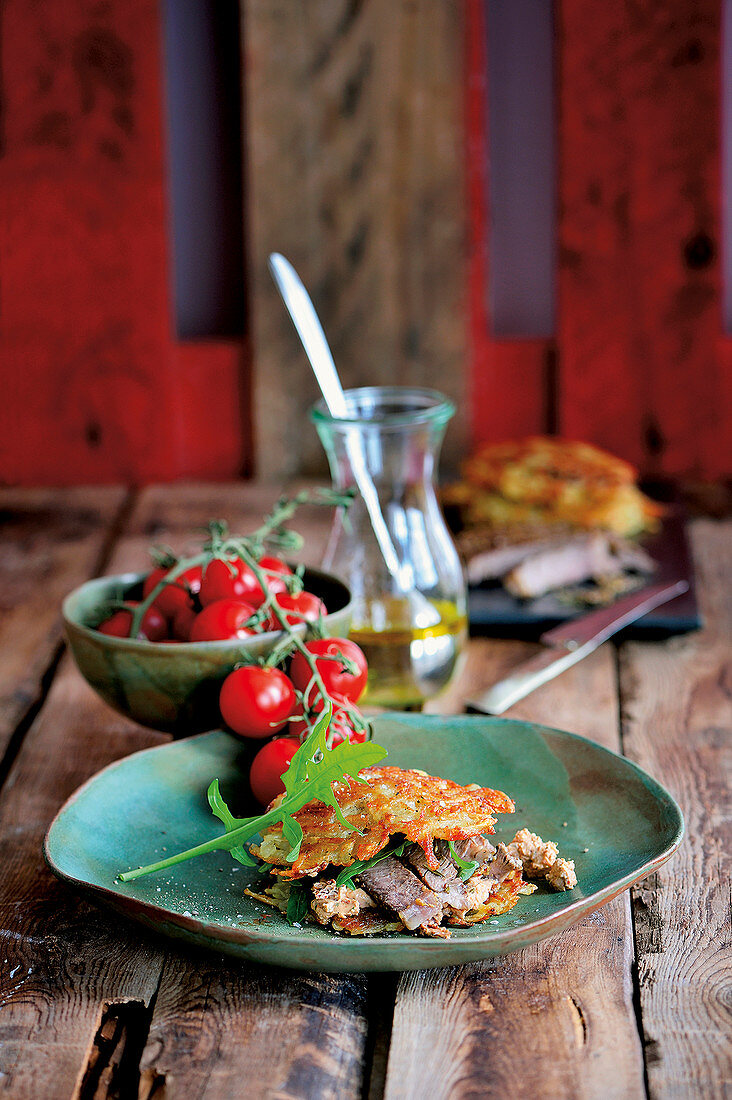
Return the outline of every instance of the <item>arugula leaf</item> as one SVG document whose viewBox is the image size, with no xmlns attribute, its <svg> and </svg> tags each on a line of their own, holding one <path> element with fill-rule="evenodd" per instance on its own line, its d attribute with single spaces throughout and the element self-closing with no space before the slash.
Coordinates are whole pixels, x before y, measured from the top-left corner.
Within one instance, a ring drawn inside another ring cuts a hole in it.
<svg viewBox="0 0 732 1100">
<path fill-rule="evenodd" d="M 280 805 L 257 817 L 238 819 L 231 814 L 219 791 L 218 780 L 212 782 L 207 792 L 212 811 L 225 826 L 226 832 L 220 836 L 158 862 L 122 873 L 118 876 L 121 881 L 130 881 L 150 873 L 165 869 L 214 850 L 228 850 L 241 862 L 254 866 L 258 864 L 242 845 L 271 825 L 281 821 L 284 834 L 292 847 L 287 859 L 292 862 L 297 858 L 302 840 L 302 829 L 293 815 L 311 801 L 320 801 L 332 807 L 343 827 L 356 831 L 356 827 L 343 816 L 332 788 L 333 783 L 351 778 L 367 786 L 367 781 L 357 776 L 360 770 L 374 765 L 386 756 L 386 750 L 372 742 L 357 744 L 344 742 L 329 750 L 326 744 L 326 734 L 332 714 L 332 707 L 329 703 L 311 733 L 292 758 L 290 766 L 283 776 L 285 795 Z"/>
<path fill-rule="evenodd" d="M 215 779 L 210 785 L 207 792 L 208 801 L 213 814 L 223 822 L 228 831 L 235 827 L 236 820 L 230 812 L 220 793 L 218 779 Z M 257 866 L 257 860 L 242 846 L 237 846 L 230 849 L 230 853 L 234 859 L 247 866 Z"/>
<path fill-rule="evenodd" d="M 307 914 L 309 906 L 308 897 L 309 886 L 303 881 L 297 880 L 292 882 L 290 892 L 287 903 L 286 919 L 290 925 L 300 924 Z"/>
<path fill-rule="evenodd" d="M 356 861 L 340 872 L 336 879 L 336 886 L 351 885 L 355 876 L 379 863 L 390 856 L 401 856 L 411 842 L 406 840 L 400 843 L 393 842 L 367 861 Z"/>
<path fill-rule="evenodd" d="M 299 854 L 303 837 L 303 831 L 298 821 L 291 816 L 285 816 L 282 822 L 283 834 L 292 847 L 287 857 L 288 862 L 293 862 Z"/>
<path fill-rule="evenodd" d="M 474 873 L 478 869 L 480 865 L 476 860 L 465 860 L 458 855 L 455 849 L 453 841 L 449 841 L 448 845 L 450 853 L 454 861 L 460 869 L 460 876 L 461 881 L 467 881 Z"/>
</svg>

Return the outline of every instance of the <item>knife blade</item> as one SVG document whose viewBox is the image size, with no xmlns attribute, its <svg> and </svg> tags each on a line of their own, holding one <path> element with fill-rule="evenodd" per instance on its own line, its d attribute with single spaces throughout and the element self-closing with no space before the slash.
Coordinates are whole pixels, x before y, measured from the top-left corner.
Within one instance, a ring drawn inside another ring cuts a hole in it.
<svg viewBox="0 0 732 1100">
<path fill-rule="evenodd" d="M 654 608 L 684 593 L 689 587 L 687 579 L 680 579 L 670 582 L 647 586 L 618 600 L 610 607 L 597 610 L 544 633 L 539 640 L 548 648 L 519 665 L 508 677 L 498 682 L 478 697 L 466 700 L 467 706 L 474 710 L 495 715 L 501 714 L 516 702 L 589 655 L 610 637 Z"/>
</svg>

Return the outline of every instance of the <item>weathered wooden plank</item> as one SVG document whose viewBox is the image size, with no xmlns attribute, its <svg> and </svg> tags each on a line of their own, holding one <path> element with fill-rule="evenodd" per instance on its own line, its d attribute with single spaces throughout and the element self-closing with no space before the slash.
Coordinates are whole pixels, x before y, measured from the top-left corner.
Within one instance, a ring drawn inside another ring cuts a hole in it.
<svg viewBox="0 0 732 1100">
<path fill-rule="evenodd" d="M 496 442 L 544 433 L 550 429 L 554 408 L 554 357 L 552 341 L 540 339 L 500 339 L 474 330 L 474 359 L 471 383 L 472 443 Z"/>
<path fill-rule="evenodd" d="M 149 1037 L 142 1061 L 142 1096 L 165 1100 L 205 1097 L 209 1100 L 239 1100 L 245 1081 L 247 1098 L 316 1098 L 326 1100 L 354 1100 L 361 1096 L 365 1064 L 367 978 L 361 975 L 336 976 L 294 973 L 256 966 L 243 966 L 190 954 L 171 957 L 160 986 Z"/>
<path fill-rule="evenodd" d="M 243 401 L 242 339 L 229 341 L 229 352 L 212 342 L 177 345 L 172 325 L 168 191 L 161 6 L 142 0 L 92 7 L 80 0 L 29 5 L 13 0 L 4 6 L 2 52 L 3 102 L 0 252 L 4 283 L 1 351 L 5 374 L 4 400 L 0 406 L 0 465 L 4 479 L 28 485 L 131 481 L 190 475 L 227 477 L 241 473 L 248 438 L 237 409 Z M 198 401 L 201 373 L 207 381 L 205 402 Z M 188 413 L 197 404 L 197 423 Z"/>
<path fill-rule="evenodd" d="M 66 657 L 61 666 L 42 711 L 27 734 L 0 801 L 0 1095 L 24 1100 L 35 1096 L 68 1100 L 88 1068 L 90 1081 L 106 1071 L 111 1021 L 117 1016 L 121 1028 L 136 1032 L 147 1027 L 146 1010 L 157 984 L 162 959 L 155 938 L 106 911 L 97 909 L 52 875 L 41 857 L 42 838 L 55 812 L 79 784 L 114 759 L 166 739 L 119 718 L 92 693 Z"/>
<path fill-rule="evenodd" d="M 5 83 L 3 196 L 6 211 L 0 241 L 6 280 L 3 353 L 11 389 L 0 410 L 5 476 L 20 481 L 71 482 L 93 479 L 117 481 L 176 472 L 174 436 L 175 383 L 171 373 L 168 273 L 158 11 L 143 0 L 93 13 L 76 0 L 63 6 L 10 4 L 4 14 L 3 70 Z"/>
<path fill-rule="evenodd" d="M 546 1098 L 643 1098 L 643 1065 L 633 1006 L 632 970 L 633 948 L 628 895 L 623 895 L 559 936 L 522 952 L 473 966 L 403 976 L 398 988 L 385 1093 L 387 1100 L 426 1095 L 439 1100 L 473 1097 L 501 1097 L 514 1094 Z M 580 732 L 611 748 L 618 748 L 617 698 L 613 649 L 607 645 L 576 667 L 516 705 L 506 714 Z M 471 641 L 457 696 L 484 689 L 533 648 L 523 642 Z M 446 709 L 455 709 L 456 694 L 446 699 Z"/>
<path fill-rule="evenodd" d="M 463 14 L 461 5 L 407 0 L 312 0 L 295 6 L 287 0 L 245 0 L 243 33 L 249 203 L 257 471 L 267 479 L 325 467 L 317 437 L 304 421 L 304 410 L 318 396 L 316 384 L 267 272 L 266 254 L 279 249 L 291 259 L 314 297 L 345 386 L 395 383 L 434 386 L 455 398 L 462 409 L 467 317 L 465 298 L 466 237 L 463 168 Z M 447 437 L 446 460 L 461 453 L 464 429 L 461 415 Z"/>
<path fill-rule="evenodd" d="M 724 383 L 724 361 L 720 353 L 720 138 L 719 55 L 721 6 L 718 0 L 704 0 L 692 5 L 652 2 L 587 5 L 580 0 L 562 0 L 558 7 L 557 31 L 560 243 L 558 339 L 561 381 L 559 426 L 562 433 L 593 441 L 639 464 L 647 473 L 721 475 L 728 472 L 729 387 Z"/>
<path fill-rule="evenodd" d="M 230 337 L 190 340 L 177 344 L 173 352 L 179 401 L 179 432 L 180 449 L 176 475 L 185 478 L 224 478 L 252 474 L 252 430 L 249 387 L 249 370 L 248 353 L 243 338 Z"/>
<path fill-rule="evenodd" d="M 0 591 L 3 597 L 0 626 L 0 757 L 18 724 L 41 699 L 43 678 L 56 654 L 61 640 L 60 603 L 67 593 L 94 574 L 126 496 L 122 488 L 69 490 L 63 492 L 48 490 L 21 490 L 2 488 L 0 492 Z"/>
<path fill-rule="evenodd" d="M 724 1097 L 732 1092 L 732 1049 L 730 1042 L 729 990 L 732 979 L 732 938 L 729 909 L 732 863 L 732 709 L 729 702 L 732 671 L 732 594 L 728 583 L 732 570 L 732 524 L 697 520 L 692 531 L 701 607 L 706 625 L 702 631 L 660 644 L 630 642 L 621 649 L 621 690 L 624 751 L 666 785 L 680 802 L 686 821 L 686 839 L 673 860 L 633 892 L 643 1029 L 650 1095 L 655 1098 Z"/>
<path fill-rule="evenodd" d="M 170 545 L 178 554 L 200 550 L 204 527 L 211 520 L 226 520 L 232 534 L 248 534 L 260 525 L 265 514 L 271 511 L 280 495 L 277 485 L 254 483 L 197 483 L 150 486 L 141 491 L 123 538 L 119 542 L 109 571 L 146 568 L 150 564 L 149 547 L 156 544 Z M 297 559 L 314 566 L 320 566 L 334 510 L 329 507 L 305 504 L 297 513 L 289 525 L 304 537 L 304 546 Z M 287 484 L 286 493 L 289 497 L 301 489 L 311 487 L 312 483 L 297 482 Z"/>
</svg>

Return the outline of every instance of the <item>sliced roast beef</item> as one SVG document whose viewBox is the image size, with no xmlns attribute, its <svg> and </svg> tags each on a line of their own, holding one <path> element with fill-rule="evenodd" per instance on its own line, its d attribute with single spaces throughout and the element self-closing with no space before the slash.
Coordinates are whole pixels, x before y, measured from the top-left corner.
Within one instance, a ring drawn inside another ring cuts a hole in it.
<svg viewBox="0 0 732 1100">
<path fill-rule="evenodd" d="M 397 913 L 407 929 L 413 930 L 441 916 L 443 907 L 443 899 L 425 885 L 423 881 L 396 858 L 391 855 L 374 866 L 363 871 L 358 877 L 359 883 L 377 902 Z"/>
<path fill-rule="evenodd" d="M 540 596 L 553 589 L 594 579 L 619 576 L 627 569 L 643 572 L 653 572 L 654 564 L 645 552 L 617 538 L 599 532 L 577 537 L 558 547 L 550 548 L 527 557 L 504 577 L 504 585 L 511 594 L 521 598 L 531 598 Z"/>
<path fill-rule="evenodd" d="M 485 872 L 486 876 L 493 877 L 497 882 L 501 882 L 508 874 L 515 870 L 521 870 L 523 861 L 510 851 L 504 843 L 499 843 L 496 852 L 495 857 L 488 866 Z"/>
<path fill-rule="evenodd" d="M 405 858 L 423 882 L 436 893 L 443 895 L 443 901 L 454 907 L 459 907 L 465 897 L 465 890 L 462 883 L 459 879 L 459 869 L 450 855 L 447 843 L 438 842 L 435 847 L 436 854 L 440 860 L 439 868 L 435 871 L 429 867 L 424 850 L 418 845 L 413 845 L 405 854 Z"/>
<path fill-rule="evenodd" d="M 489 580 L 497 580 L 519 565 L 526 559 L 546 550 L 556 548 L 566 541 L 566 536 L 538 539 L 518 544 L 497 547 L 476 553 L 467 560 L 466 570 L 468 582 L 473 586 Z"/>
<path fill-rule="evenodd" d="M 492 859 L 496 853 L 496 849 L 490 841 L 482 835 L 478 835 L 462 840 L 453 842 L 454 850 L 460 858 L 466 860 L 475 860 L 481 865 Z M 447 849 L 446 842 L 441 841 L 437 844 L 444 844 Z"/>
</svg>

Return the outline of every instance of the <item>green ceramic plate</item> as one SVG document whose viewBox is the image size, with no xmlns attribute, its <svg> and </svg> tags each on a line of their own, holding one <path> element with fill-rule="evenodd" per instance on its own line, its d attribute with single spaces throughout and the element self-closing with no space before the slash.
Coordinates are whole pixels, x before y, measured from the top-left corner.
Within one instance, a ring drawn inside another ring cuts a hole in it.
<svg viewBox="0 0 732 1100">
<path fill-rule="evenodd" d="M 60 876 L 161 933 L 241 957 L 284 966 L 325 971 L 403 970 L 459 964 L 509 952 L 560 932 L 662 864 L 678 847 L 684 830 L 681 812 L 669 794 L 636 765 L 578 736 L 526 723 L 483 717 L 449 718 L 397 714 L 375 718 L 374 739 L 389 750 L 389 763 L 416 768 L 463 783 L 476 782 L 505 790 L 516 801 L 516 814 L 499 816 L 498 837 L 507 840 L 523 825 L 559 843 L 561 855 L 575 860 L 579 887 L 568 893 L 539 892 L 521 899 L 510 913 L 470 929 L 455 929 L 449 941 L 398 933 L 375 937 L 342 937 L 315 926 L 291 928 L 277 912 L 243 895 L 243 886 L 262 884 L 260 875 L 235 863 L 227 853 L 216 852 L 156 875 L 122 885 L 114 880 L 119 871 L 146 863 L 219 834 L 221 827 L 208 810 L 204 791 L 216 775 L 235 813 L 253 812 L 237 802 L 243 757 L 240 743 L 220 731 L 140 752 L 111 765 L 80 788 L 57 815 L 46 838 L 45 853 L 50 866 Z"/>
</svg>

